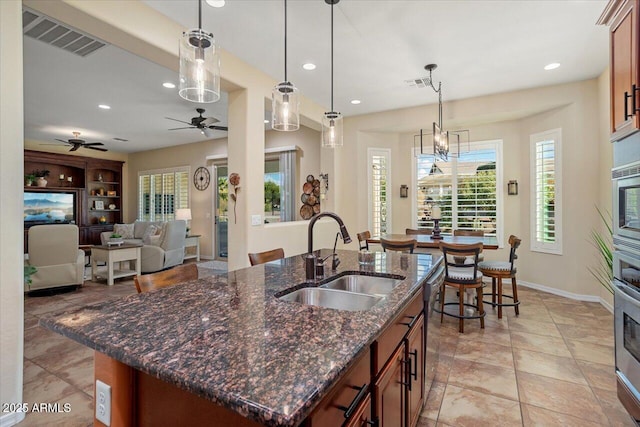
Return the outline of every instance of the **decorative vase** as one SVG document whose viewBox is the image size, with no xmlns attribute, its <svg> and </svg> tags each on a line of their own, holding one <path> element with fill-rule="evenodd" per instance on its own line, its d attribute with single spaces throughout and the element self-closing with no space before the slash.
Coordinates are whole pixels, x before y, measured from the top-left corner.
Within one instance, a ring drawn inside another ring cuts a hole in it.
<svg viewBox="0 0 640 427">
<path fill-rule="evenodd" d="M 39 177 L 36 182 L 38 187 L 46 187 L 47 185 L 47 180 L 43 177 Z"/>
<path fill-rule="evenodd" d="M 99 216 L 99 223 L 102 224 L 106 224 L 107 220 L 105 216 L 101 216 L 100 218 Z"/>
</svg>

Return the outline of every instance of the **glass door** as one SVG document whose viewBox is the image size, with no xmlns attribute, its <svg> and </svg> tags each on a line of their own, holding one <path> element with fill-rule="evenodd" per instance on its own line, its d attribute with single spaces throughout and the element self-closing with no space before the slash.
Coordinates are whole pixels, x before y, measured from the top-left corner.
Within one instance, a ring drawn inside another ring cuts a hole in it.
<svg viewBox="0 0 640 427">
<path fill-rule="evenodd" d="M 228 204 L 229 200 L 228 195 L 228 165 L 213 165 L 214 179 L 214 198 L 215 202 L 214 211 L 215 209 L 214 224 L 215 252 L 214 258 L 226 261 L 228 256 Z"/>
</svg>

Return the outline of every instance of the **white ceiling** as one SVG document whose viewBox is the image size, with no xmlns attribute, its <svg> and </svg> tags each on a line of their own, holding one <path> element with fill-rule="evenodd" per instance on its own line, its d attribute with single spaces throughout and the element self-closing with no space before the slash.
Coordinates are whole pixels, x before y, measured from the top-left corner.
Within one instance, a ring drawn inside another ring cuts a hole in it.
<svg viewBox="0 0 640 427">
<path fill-rule="evenodd" d="M 411 88 L 404 81 L 429 75 L 423 67 L 430 62 L 439 64 L 433 76 L 436 83 L 442 80 L 444 101 L 580 80 L 596 77 L 606 68 L 608 61 L 608 28 L 594 25 L 607 0 L 569 1 L 560 0 L 508 1 L 342 0 L 335 8 L 334 108 L 348 116 L 437 102 L 437 96 L 432 90 Z M 25 37 L 25 138 L 45 141 L 70 138 L 73 130 L 82 132 L 81 138 L 103 141 L 110 150 L 130 152 L 209 139 L 196 130 L 166 131 L 181 124 L 163 118 L 167 116 L 189 121 L 198 105 L 181 100 L 176 91 L 163 88 L 161 82 L 178 80 L 175 73 L 111 46 L 82 58 Z M 283 2 L 279 0 L 228 0 L 223 8 L 215 9 L 203 3 L 203 29 L 213 33 L 221 47 L 279 81 L 283 80 Z M 330 99 L 330 7 L 322 0 L 288 0 L 288 78 L 307 97 L 329 109 Z M 197 27 L 197 0 L 143 0 L 149 5 L 187 28 Z M 226 100 L 226 96 L 220 102 L 204 105 L 206 116 L 214 116 L 226 125 Z M 561 62 L 561 68 L 544 72 L 543 66 L 552 62 Z M 304 62 L 313 62 L 318 66 L 313 72 L 301 69 Z M 102 102 L 114 107 L 106 112 L 95 107 Z M 351 99 L 361 99 L 361 105 L 351 105 Z M 114 137 L 126 138 L 129 142 L 112 141 Z"/>
</svg>

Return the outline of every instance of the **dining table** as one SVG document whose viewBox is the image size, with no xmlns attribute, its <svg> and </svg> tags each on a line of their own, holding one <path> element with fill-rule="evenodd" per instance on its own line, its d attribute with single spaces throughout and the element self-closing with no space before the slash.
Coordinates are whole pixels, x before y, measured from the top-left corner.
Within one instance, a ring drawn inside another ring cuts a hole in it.
<svg viewBox="0 0 640 427">
<path fill-rule="evenodd" d="M 423 248 L 438 249 L 440 242 L 459 244 L 473 244 L 481 242 L 483 243 L 483 249 L 491 250 L 495 250 L 499 247 L 497 238 L 494 236 L 463 236 L 441 235 L 442 239 L 433 239 L 431 234 L 413 234 L 409 235 L 405 234 L 385 234 L 378 237 L 373 237 L 367 240 L 368 243 L 380 243 L 380 238 L 387 240 L 402 241 L 415 239 L 417 242 L 417 248 Z"/>
</svg>

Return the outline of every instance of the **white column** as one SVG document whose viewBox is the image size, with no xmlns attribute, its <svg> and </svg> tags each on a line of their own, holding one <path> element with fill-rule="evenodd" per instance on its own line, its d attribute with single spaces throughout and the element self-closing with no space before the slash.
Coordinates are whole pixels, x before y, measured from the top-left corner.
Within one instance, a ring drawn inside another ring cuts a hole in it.
<svg viewBox="0 0 640 427">
<path fill-rule="evenodd" d="M 0 323 L 3 329 L 0 333 L 0 403 L 22 403 L 24 318 L 23 306 L 24 290 L 22 270 L 23 264 L 23 224 L 22 220 L 23 170 L 23 109 L 22 2 L 18 0 L 1 0 L 0 5 L 0 75 L 0 177 L 0 194 L 7 197 L 0 197 L 0 312 Z M 0 425 L 12 425 L 24 419 L 24 414 L 12 413 L 0 413 Z"/>
<path fill-rule="evenodd" d="M 234 202 L 230 200 L 229 205 L 228 250 L 228 267 L 229 271 L 248 266 L 248 248 L 252 239 L 257 239 L 260 233 L 251 233 L 251 215 L 264 215 L 264 148 L 265 144 L 264 125 L 264 110 L 265 100 L 261 91 L 249 89 L 241 89 L 229 93 L 228 120 L 229 127 L 228 140 L 228 174 L 239 173 L 241 180 L 234 211 Z M 233 193 L 233 187 L 229 185 L 229 194 Z"/>
</svg>

